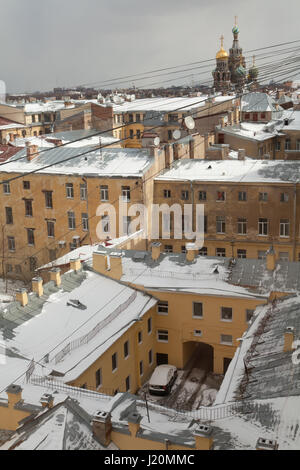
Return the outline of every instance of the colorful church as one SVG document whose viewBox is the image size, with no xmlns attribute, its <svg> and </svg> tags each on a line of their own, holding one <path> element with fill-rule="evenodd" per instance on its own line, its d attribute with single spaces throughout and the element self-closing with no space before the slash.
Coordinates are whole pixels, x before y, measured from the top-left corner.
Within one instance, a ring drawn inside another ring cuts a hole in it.
<svg viewBox="0 0 300 470">
<path fill-rule="evenodd" d="M 255 59 L 253 56 L 253 63 L 247 74 L 245 57 L 243 55 L 243 51 L 239 44 L 239 29 L 237 25 L 237 16 L 235 19 L 235 24 L 232 30 L 233 36 L 233 43 L 228 54 L 224 47 L 224 35 L 221 36 L 221 47 L 216 56 L 216 68 L 212 73 L 214 80 L 214 87 L 217 92 L 221 92 L 224 94 L 234 91 L 241 92 L 247 83 L 248 83 L 253 90 L 257 84 L 258 70 L 255 64 Z"/>
</svg>

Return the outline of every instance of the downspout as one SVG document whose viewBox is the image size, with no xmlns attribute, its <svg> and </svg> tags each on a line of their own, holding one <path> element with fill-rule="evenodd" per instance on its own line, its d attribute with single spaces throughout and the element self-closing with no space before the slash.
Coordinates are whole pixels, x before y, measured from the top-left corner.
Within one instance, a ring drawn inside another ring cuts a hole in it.
<svg viewBox="0 0 300 470">
<path fill-rule="evenodd" d="M 296 222 L 296 218 L 297 200 L 297 183 L 298 182 L 294 183 L 294 207 L 293 216 L 294 220 L 293 227 L 293 261 L 296 261 Z"/>
</svg>

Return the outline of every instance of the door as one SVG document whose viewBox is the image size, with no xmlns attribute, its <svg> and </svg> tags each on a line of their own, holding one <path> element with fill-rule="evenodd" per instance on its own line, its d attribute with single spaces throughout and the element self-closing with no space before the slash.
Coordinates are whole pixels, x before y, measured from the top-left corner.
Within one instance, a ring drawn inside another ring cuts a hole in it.
<svg viewBox="0 0 300 470">
<path fill-rule="evenodd" d="M 168 364 L 168 354 L 158 353 L 157 352 L 156 357 L 157 366 L 165 364 Z"/>
</svg>

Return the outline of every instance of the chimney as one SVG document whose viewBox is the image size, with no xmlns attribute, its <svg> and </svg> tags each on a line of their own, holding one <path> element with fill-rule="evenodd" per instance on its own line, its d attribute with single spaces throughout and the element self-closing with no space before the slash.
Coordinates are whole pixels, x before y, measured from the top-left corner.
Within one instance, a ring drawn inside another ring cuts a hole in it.
<svg viewBox="0 0 300 470">
<path fill-rule="evenodd" d="M 62 271 L 58 268 L 52 268 L 50 272 L 50 280 L 55 282 L 55 283 L 58 288 L 61 284 L 61 277 L 60 272 Z"/>
<path fill-rule="evenodd" d="M 38 156 L 38 146 L 36 145 L 30 145 L 30 143 L 28 142 L 26 142 L 27 160 L 30 161 L 31 161 Z"/>
<path fill-rule="evenodd" d="M 263 438 L 259 438 L 257 441 L 256 446 L 256 450 L 276 450 L 278 449 L 278 445 L 276 441 L 274 440 L 267 439 Z"/>
<path fill-rule="evenodd" d="M 19 385 L 11 384 L 10 386 L 6 388 L 6 392 L 8 397 L 8 407 L 11 408 L 13 407 L 22 400 L 22 389 Z"/>
<path fill-rule="evenodd" d="M 285 329 L 284 338 L 284 352 L 291 351 L 295 350 L 294 349 L 293 347 L 294 337 L 294 327 L 290 326 L 289 326 Z"/>
<path fill-rule="evenodd" d="M 111 440 L 112 423 L 111 422 L 111 414 L 107 412 L 103 411 L 97 411 L 93 418 L 92 423 L 93 434 L 96 438 L 103 446 L 107 446 L 110 444 Z"/>
<path fill-rule="evenodd" d="M 27 290 L 23 288 L 16 290 L 16 301 L 19 301 L 20 303 L 23 307 L 27 305 L 28 303 L 28 297 Z"/>
<path fill-rule="evenodd" d="M 192 262 L 196 259 L 195 258 L 197 251 L 196 244 L 194 243 L 187 243 L 186 246 L 186 261 L 188 262 Z"/>
<path fill-rule="evenodd" d="M 136 437 L 137 434 L 140 428 L 140 422 L 142 418 L 140 414 L 136 411 L 134 411 L 130 413 L 127 419 L 128 421 L 128 427 L 132 437 Z"/>
<path fill-rule="evenodd" d="M 105 274 L 107 270 L 107 252 L 103 250 L 104 251 L 94 251 L 93 254 L 93 269 L 97 272 L 101 274 Z"/>
<path fill-rule="evenodd" d="M 197 450 L 209 450 L 213 447 L 212 427 L 205 424 L 199 424 L 195 430 L 194 429 L 195 446 Z"/>
<path fill-rule="evenodd" d="M 154 260 L 155 261 L 159 259 L 161 251 L 161 243 L 159 242 L 153 242 L 151 245 L 151 250 L 152 260 Z"/>
<path fill-rule="evenodd" d="M 46 393 L 44 394 L 43 394 L 40 400 L 40 402 L 43 408 L 49 408 L 49 409 L 53 408 L 54 400 L 54 399 L 53 395 Z"/>
<path fill-rule="evenodd" d="M 238 149 L 238 160 L 245 160 L 246 152 L 245 154 L 245 149 Z"/>
<path fill-rule="evenodd" d="M 274 270 L 276 266 L 276 255 L 272 245 L 267 252 L 266 255 L 266 265 L 268 270 L 273 271 L 275 271 Z"/>
<path fill-rule="evenodd" d="M 41 277 L 37 277 L 32 279 L 32 291 L 36 293 L 38 297 L 41 297 L 43 294 L 43 280 Z"/>
<path fill-rule="evenodd" d="M 110 253 L 107 258 L 107 269 L 109 272 L 109 276 L 114 279 L 119 280 L 120 280 L 123 274 L 122 263 L 122 253 L 114 252 L 116 253 Z"/>
<path fill-rule="evenodd" d="M 80 271 L 82 267 L 81 264 L 81 262 L 79 258 L 75 258 L 77 259 L 71 259 L 70 262 L 70 269 L 76 272 L 76 273 Z"/>
</svg>

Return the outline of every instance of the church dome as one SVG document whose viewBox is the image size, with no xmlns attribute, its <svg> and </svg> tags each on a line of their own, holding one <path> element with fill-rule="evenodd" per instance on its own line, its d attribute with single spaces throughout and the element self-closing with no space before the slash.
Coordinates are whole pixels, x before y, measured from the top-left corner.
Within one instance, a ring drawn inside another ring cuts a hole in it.
<svg viewBox="0 0 300 470">
<path fill-rule="evenodd" d="M 235 25 L 232 30 L 233 35 L 234 34 L 238 34 L 239 33 L 239 29 L 238 26 Z"/>
<path fill-rule="evenodd" d="M 246 69 L 241 65 L 236 69 L 235 73 L 236 71 L 236 74 L 242 77 L 246 75 Z"/>
<path fill-rule="evenodd" d="M 226 59 L 228 58 L 228 54 L 225 50 L 223 46 L 224 38 L 223 34 L 220 39 L 221 41 L 221 47 L 217 54 L 216 55 L 216 59 Z"/>
</svg>

